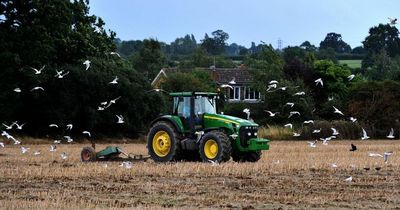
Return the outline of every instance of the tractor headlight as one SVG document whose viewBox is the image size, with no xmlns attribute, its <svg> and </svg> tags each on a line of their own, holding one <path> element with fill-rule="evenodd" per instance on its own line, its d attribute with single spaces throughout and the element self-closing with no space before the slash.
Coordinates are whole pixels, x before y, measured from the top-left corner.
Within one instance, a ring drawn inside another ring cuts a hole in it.
<svg viewBox="0 0 400 210">
<path fill-rule="evenodd" d="M 248 136 L 251 136 L 251 132 L 248 132 Z"/>
<path fill-rule="evenodd" d="M 257 136 L 257 132 L 255 132 L 254 135 Z"/>
</svg>

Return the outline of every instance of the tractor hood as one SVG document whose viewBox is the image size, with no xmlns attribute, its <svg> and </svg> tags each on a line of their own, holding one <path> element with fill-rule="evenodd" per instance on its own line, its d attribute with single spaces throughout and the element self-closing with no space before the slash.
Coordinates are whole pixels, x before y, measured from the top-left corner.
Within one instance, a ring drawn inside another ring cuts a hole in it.
<svg viewBox="0 0 400 210">
<path fill-rule="evenodd" d="M 251 121 L 247 120 L 232 116 L 219 114 L 205 114 L 204 117 L 205 120 L 210 121 L 217 121 L 225 123 L 232 123 L 241 126 L 257 126 L 258 128 L 258 124 Z"/>
</svg>

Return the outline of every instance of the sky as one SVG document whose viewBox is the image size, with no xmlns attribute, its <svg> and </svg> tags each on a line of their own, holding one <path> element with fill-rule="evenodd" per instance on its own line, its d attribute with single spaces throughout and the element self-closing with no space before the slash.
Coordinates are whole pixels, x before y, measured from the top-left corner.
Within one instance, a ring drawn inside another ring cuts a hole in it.
<svg viewBox="0 0 400 210">
<path fill-rule="evenodd" d="M 206 33 L 210 34 L 214 31 L 220 29 L 229 34 L 228 44 L 236 43 L 250 48 L 252 40 L 258 45 L 261 41 L 272 44 L 276 49 L 278 46 L 278 39 L 282 40 L 282 46 L 297 46 L 307 40 L 317 46 L 325 37 L 327 33 L 333 32 L 341 34 L 343 40 L 353 48 L 362 45 L 362 42 L 368 34 L 368 29 L 381 23 L 388 23 L 388 17 L 400 17 L 400 0 L 387 0 L 383 1 L 373 0 L 249 0 L 243 1 L 233 0 L 115 0 L 91 0 L 89 5 L 91 14 L 101 17 L 106 22 L 106 28 L 116 32 L 119 39 L 126 40 L 142 40 L 148 38 L 155 38 L 160 41 L 170 43 L 178 37 L 182 37 L 188 34 L 193 34 L 199 43 Z"/>
</svg>

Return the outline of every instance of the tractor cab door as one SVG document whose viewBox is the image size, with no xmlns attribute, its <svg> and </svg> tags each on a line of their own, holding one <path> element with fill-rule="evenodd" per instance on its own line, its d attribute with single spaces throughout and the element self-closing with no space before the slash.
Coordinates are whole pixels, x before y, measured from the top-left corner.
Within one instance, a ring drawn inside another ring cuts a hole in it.
<svg viewBox="0 0 400 210">
<path fill-rule="evenodd" d="M 190 97 L 177 97 L 175 98 L 174 99 L 174 111 L 173 113 L 177 115 L 180 118 L 185 130 L 190 130 Z"/>
</svg>

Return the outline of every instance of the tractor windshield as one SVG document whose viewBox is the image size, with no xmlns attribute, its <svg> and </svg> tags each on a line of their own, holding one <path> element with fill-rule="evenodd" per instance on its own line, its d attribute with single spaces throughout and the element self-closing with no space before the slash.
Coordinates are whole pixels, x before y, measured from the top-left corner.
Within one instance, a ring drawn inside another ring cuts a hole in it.
<svg viewBox="0 0 400 210">
<path fill-rule="evenodd" d="M 214 114 L 216 113 L 215 100 L 214 98 L 210 98 L 205 96 L 197 96 L 195 99 L 195 113 L 198 114 L 203 114 L 205 113 Z"/>
</svg>

